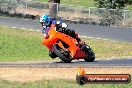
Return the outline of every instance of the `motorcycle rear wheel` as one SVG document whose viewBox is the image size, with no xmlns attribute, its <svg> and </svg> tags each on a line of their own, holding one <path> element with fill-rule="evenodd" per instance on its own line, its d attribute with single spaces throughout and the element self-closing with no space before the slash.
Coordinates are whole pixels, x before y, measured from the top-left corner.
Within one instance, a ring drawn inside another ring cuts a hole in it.
<svg viewBox="0 0 132 88">
<path fill-rule="evenodd" d="M 70 63 L 72 60 L 71 55 L 66 51 L 62 49 L 59 45 L 55 44 L 54 43 L 52 50 L 53 48 L 54 53 L 64 62 L 66 63 Z"/>
</svg>

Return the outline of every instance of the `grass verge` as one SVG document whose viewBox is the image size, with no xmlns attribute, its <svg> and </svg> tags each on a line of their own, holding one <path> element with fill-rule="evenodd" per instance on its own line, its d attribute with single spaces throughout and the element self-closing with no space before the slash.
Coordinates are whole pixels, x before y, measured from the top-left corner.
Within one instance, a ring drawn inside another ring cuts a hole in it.
<svg viewBox="0 0 132 88">
<path fill-rule="evenodd" d="M 94 39 L 83 38 L 82 40 L 86 41 L 87 44 L 91 46 L 94 51 L 95 51 L 97 59 L 98 58 L 104 58 L 104 59 L 108 58 L 123 57 L 132 56 L 132 43 L 118 42 L 116 42 L 108 40 L 102 40 L 98 39 L 100 40 Z"/>
<path fill-rule="evenodd" d="M 42 45 L 41 42 L 43 38 L 40 32 L 31 31 L 24 29 L 17 29 L 5 27 L 0 27 L 0 61 L 23 61 L 40 60 L 47 60 L 49 59 L 48 55 L 48 51 L 47 48 Z M 95 51 L 97 59 L 98 58 L 104 58 L 121 57 L 132 56 L 132 43 L 113 42 L 112 41 L 104 40 L 99 40 L 93 39 L 83 38 L 84 41 L 91 46 L 91 48 Z"/>
<path fill-rule="evenodd" d="M 132 10 L 132 5 L 129 5 L 127 6 L 128 10 Z"/>
<path fill-rule="evenodd" d="M 31 60 L 39 60 L 48 59 L 48 55 L 47 48 L 45 47 L 41 44 L 42 38 L 43 37 L 39 35 L 41 34 L 33 31 L 30 31 L 18 29 L 9 28 L 5 27 L 0 27 L 0 52 L 1 50 L 0 55 L 0 61 L 14 61 Z"/>
<path fill-rule="evenodd" d="M 78 85 L 75 81 L 65 80 L 48 80 L 33 82 L 22 83 L 18 82 L 13 82 L 2 80 L 0 82 L 0 87 L 3 88 L 132 88 L 132 83 L 126 84 L 86 84 L 82 86 Z"/>
<path fill-rule="evenodd" d="M 61 0 L 61 4 L 72 5 L 77 6 L 81 6 L 94 7 L 95 5 L 94 6 L 94 1 L 92 0 Z M 48 2 L 48 0 L 36 0 L 39 1 L 44 2 Z"/>
</svg>

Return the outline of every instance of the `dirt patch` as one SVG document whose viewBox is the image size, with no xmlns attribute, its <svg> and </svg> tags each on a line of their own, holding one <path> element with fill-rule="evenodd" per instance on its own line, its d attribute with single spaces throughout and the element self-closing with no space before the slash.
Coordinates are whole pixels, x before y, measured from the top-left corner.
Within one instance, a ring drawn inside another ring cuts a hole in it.
<svg viewBox="0 0 132 88">
<path fill-rule="evenodd" d="M 70 12 L 66 11 L 68 12 L 64 11 L 66 12 L 62 11 L 59 11 L 58 16 L 60 17 L 64 17 L 62 18 L 75 21 L 84 20 L 95 21 L 96 22 L 100 20 L 98 19 L 102 19 L 101 18 L 95 15 L 90 16 L 92 15 L 89 16 L 88 13 L 83 13 L 79 11 Z M 41 9 L 33 8 L 29 8 L 25 9 L 27 8 L 18 7 L 16 10 L 17 13 L 21 13 L 34 15 L 37 16 L 37 15 L 40 16 L 44 14 L 48 14 L 49 13 L 49 9 Z"/>
<path fill-rule="evenodd" d="M 66 79 L 71 80 L 69 79 L 75 80 L 75 79 L 77 72 L 77 68 L 0 68 L 0 79 L 5 80 L 16 81 L 25 82 L 32 81 L 30 82 L 41 80 L 46 80 L 61 79 Z M 87 74 L 132 74 L 132 68 L 83 68 L 85 69 Z"/>
<path fill-rule="evenodd" d="M 16 11 L 17 13 L 21 13 L 35 15 L 36 16 L 37 15 L 42 16 L 40 15 L 47 14 L 49 10 L 47 9 L 41 9 L 29 8 L 28 9 L 22 8 L 17 8 Z"/>
</svg>

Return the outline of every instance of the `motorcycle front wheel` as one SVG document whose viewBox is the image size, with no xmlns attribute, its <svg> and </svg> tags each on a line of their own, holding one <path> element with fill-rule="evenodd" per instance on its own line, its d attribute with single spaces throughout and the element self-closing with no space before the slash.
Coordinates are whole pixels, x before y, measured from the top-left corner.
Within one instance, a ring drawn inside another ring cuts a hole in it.
<svg viewBox="0 0 132 88">
<path fill-rule="evenodd" d="M 84 53 L 86 53 L 86 57 L 83 59 L 87 62 L 93 62 L 95 59 L 95 54 L 91 48 L 89 47 L 88 51 L 86 52 Z"/>
<path fill-rule="evenodd" d="M 71 55 L 66 51 L 59 46 L 60 45 L 54 44 L 52 48 L 54 52 L 62 61 L 66 63 L 70 63 L 72 60 Z"/>
<path fill-rule="evenodd" d="M 55 53 L 51 51 L 49 51 L 49 56 L 53 59 L 57 57 Z"/>
</svg>

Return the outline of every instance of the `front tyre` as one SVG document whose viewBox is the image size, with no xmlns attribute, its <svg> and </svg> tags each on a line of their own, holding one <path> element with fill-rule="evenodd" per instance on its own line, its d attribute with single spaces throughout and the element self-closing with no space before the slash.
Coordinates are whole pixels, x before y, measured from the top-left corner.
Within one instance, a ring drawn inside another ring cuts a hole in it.
<svg viewBox="0 0 132 88">
<path fill-rule="evenodd" d="M 88 51 L 86 53 L 86 57 L 83 59 L 87 62 L 93 62 L 95 59 L 95 54 L 91 48 L 89 47 Z"/>
<path fill-rule="evenodd" d="M 72 61 L 71 56 L 68 52 L 62 49 L 59 45 L 55 44 L 54 43 L 52 50 L 53 48 L 54 53 L 63 61 L 66 63 L 70 63 Z"/>
<path fill-rule="evenodd" d="M 49 56 L 54 59 L 55 58 L 57 57 L 55 53 L 51 51 L 49 51 Z"/>
</svg>

